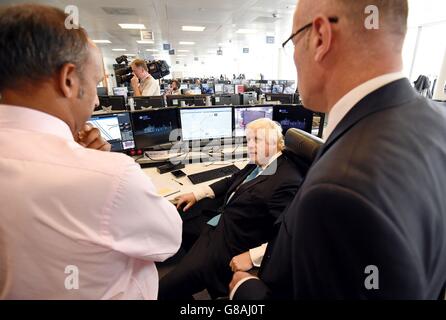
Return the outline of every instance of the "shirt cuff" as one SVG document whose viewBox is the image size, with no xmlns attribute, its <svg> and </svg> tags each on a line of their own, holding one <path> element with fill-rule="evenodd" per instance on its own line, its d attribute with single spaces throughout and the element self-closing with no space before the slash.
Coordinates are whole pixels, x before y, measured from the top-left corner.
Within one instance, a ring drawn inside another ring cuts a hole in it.
<svg viewBox="0 0 446 320">
<path fill-rule="evenodd" d="M 251 279 L 259 279 L 259 278 L 254 276 L 250 276 L 242 279 L 236 284 L 230 293 L 229 298 L 231 300 L 233 300 L 234 295 L 238 288 L 245 282 Z"/>
<path fill-rule="evenodd" d="M 205 198 L 211 198 L 211 199 L 215 198 L 215 194 L 213 190 L 208 186 L 202 186 L 196 190 L 192 191 L 197 201 L 197 202 Z"/>
<path fill-rule="evenodd" d="M 262 263 L 263 257 L 265 253 L 267 245 L 267 243 L 265 243 L 260 246 L 249 250 L 249 253 L 253 266 L 258 267 L 260 267 L 261 263 Z"/>
</svg>

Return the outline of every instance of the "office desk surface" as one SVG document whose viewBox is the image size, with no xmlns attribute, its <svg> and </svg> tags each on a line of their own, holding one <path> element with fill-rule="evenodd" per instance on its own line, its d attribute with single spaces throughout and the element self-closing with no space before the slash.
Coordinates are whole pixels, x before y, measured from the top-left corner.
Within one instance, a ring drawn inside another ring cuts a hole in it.
<svg viewBox="0 0 446 320">
<path fill-rule="evenodd" d="M 157 168 L 147 168 L 143 170 L 151 179 L 157 189 L 165 191 L 168 189 L 172 192 L 167 192 L 168 196 L 165 197 L 170 201 L 179 195 L 190 192 L 204 185 L 209 185 L 223 178 L 216 179 L 195 185 L 189 180 L 187 176 L 177 178 L 170 173 L 160 174 L 157 172 Z M 187 164 L 185 168 L 181 169 L 187 175 L 193 174 L 226 166 L 233 164 L 242 169 L 249 163 L 249 159 L 246 158 L 237 160 L 202 163 Z"/>
</svg>

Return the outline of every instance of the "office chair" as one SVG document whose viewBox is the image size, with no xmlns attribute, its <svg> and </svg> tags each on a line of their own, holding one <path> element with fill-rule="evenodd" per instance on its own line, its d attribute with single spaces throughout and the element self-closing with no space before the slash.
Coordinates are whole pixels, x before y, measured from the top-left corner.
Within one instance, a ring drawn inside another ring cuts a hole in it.
<svg viewBox="0 0 446 320">
<path fill-rule="evenodd" d="M 317 154 L 324 141 L 321 139 L 302 130 L 294 128 L 290 128 L 287 132 L 285 136 L 285 149 L 293 154 L 293 156 L 302 162 L 307 166 L 310 167 L 316 157 Z"/>
</svg>

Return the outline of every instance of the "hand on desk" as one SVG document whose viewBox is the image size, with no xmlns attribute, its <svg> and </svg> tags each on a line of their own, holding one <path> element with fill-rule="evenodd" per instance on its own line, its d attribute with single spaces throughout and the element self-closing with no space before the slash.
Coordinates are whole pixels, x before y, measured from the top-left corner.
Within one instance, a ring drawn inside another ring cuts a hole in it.
<svg viewBox="0 0 446 320">
<path fill-rule="evenodd" d="M 241 271 L 247 271 L 253 268 L 253 265 L 249 251 L 247 251 L 232 258 L 229 265 L 230 266 L 232 271 L 234 272 Z"/>
<path fill-rule="evenodd" d="M 75 140 L 81 145 L 87 148 L 99 150 L 104 151 L 111 151 L 111 146 L 105 139 L 101 137 L 99 130 L 88 123 L 86 123 L 83 128 L 78 134 Z"/>
<path fill-rule="evenodd" d="M 178 210 L 179 209 L 184 205 L 183 212 L 185 212 L 194 205 L 197 201 L 193 193 L 187 193 L 189 194 L 184 194 L 179 196 L 176 198 L 174 199 L 177 201 L 176 205 Z"/>
</svg>

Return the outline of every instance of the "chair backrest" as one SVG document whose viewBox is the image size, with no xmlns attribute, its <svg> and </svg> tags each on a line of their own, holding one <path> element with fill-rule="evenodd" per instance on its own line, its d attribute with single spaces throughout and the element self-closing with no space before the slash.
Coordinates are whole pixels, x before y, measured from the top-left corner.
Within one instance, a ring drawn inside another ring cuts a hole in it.
<svg viewBox="0 0 446 320">
<path fill-rule="evenodd" d="M 324 142 L 323 140 L 304 131 L 299 129 L 294 128 L 290 128 L 287 132 L 285 136 L 285 148 L 310 167 L 312 164 L 320 148 Z"/>
</svg>

